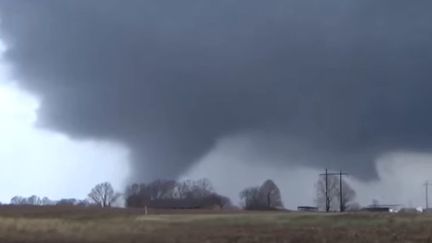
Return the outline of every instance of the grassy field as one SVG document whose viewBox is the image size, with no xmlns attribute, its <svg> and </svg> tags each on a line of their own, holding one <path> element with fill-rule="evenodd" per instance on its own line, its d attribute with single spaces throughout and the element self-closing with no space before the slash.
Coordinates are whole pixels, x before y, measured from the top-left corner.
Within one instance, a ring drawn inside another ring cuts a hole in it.
<svg viewBox="0 0 432 243">
<path fill-rule="evenodd" d="M 432 216 L 422 215 L 356 214 L 306 214 L 282 212 L 259 212 L 253 213 L 209 211 L 154 211 L 149 215 L 144 215 L 142 210 L 64 208 L 60 207 L 37 208 L 31 207 L 0 207 L 0 242 L 102 242 L 117 242 L 121 243 L 138 242 L 185 242 L 189 243 L 224 242 L 263 242 L 267 243 L 276 242 L 348 242 L 352 243 L 361 242 L 432 242 Z"/>
</svg>

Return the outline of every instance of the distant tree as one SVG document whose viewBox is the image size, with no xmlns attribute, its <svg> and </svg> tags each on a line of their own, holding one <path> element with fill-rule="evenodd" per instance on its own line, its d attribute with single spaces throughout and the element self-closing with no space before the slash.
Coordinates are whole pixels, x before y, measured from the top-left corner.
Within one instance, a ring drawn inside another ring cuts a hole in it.
<svg viewBox="0 0 432 243">
<path fill-rule="evenodd" d="M 204 198 L 214 193 L 214 191 L 213 187 L 211 183 L 208 179 L 200 179 L 195 181 L 189 180 L 178 183 L 177 184 L 177 191 L 179 194 L 179 198 L 188 199 L 197 199 Z"/>
<path fill-rule="evenodd" d="M 38 206 L 42 205 L 42 201 L 38 196 L 34 195 L 31 196 L 27 198 L 19 196 L 16 196 L 12 198 L 10 204 L 15 205 L 31 205 Z"/>
<path fill-rule="evenodd" d="M 126 206 L 129 207 L 146 207 L 150 201 L 151 197 L 151 193 L 146 184 L 142 183 L 144 184 L 134 184 L 127 187 L 125 195 L 126 197 Z"/>
<path fill-rule="evenodd" d="M 334 211 L 338 211 L 340 208 L 340 184 L 339 177 L 331 175 L 327 179 L 327 191 L 329 206 L 329 210 Z M 322 210 L 326 210 L 326 184 L 325 177 L 320 177 L 316 185 L 316 198 L 315 200 L 318 207 Z M 356 196 L 355 192 L 348 183 L 344 180 L 342 180 L 342 207 L 347 210 L 353 202 Z"/>
<path fill-rule="evenodd" d="M 73 206 L 77 204 L 78 200 L 76 199 L 70 198 L 72 199 L 62 199 L 57 202 L 56 205 L 61 206 Z"/>
<path fill-rule="evenodd" d="M 34 195 L 30 196 L 27 200 L 27 204 L 29 205 L 33 205 L 37 206 L 38 205 L 42 205 L 42 201 L 38 196 Z"/>
<path fill-rule="evenodd" d="M 209 196 L 215 192 L 211 183 L 208 179 L 200 179 L 195 181 L 191 180 L 182 181 L 177 183 L 176 186 L 176 197 L 182 199 L 194 199 L 203 198 Z"/>
<path fill-rule="evenodd" d="M 187 180 L 183 181 L 177 182 L 176 189 L 175 197 L 179 199 L 184 199 L 189 198 L 192 196 L 191 193 L 192 187 L 194 182 L 191 180 Z"/>
<path fill-rule="evenodd" d="M 204 178 L 205 179 L 200 179 L 192 183 L 191 194 L 192 198 L 203 198 L 209 196 L 213 193 L 214 193 L 214 189 L 211 182 L 208 179 Z"/>
<path fill-rule="evenodd" d="M 15 196 L 11 199 L 10 204 L 13 205 L 20 205 L 24 204 L 25 200 L 23 197 L 19 196 Z"/>
<path fill-rule="evenodd" d="M 266 180 L 260 188 L 260 197 L 264 199 L 265 198 L 266 203 L 266 207 L 270 209 L 283 208 L 283 205 L 280 191 L 276 184 L 271 180 Z"/>
<path fill-rule="evenodd" d="M 78 200 L 75 205 L 78 206 L 83 207 L 87 207 L 91 205 L 91 203 L 87 200 Z"/>
<path fill-rule="evenodd" d="M 259 189 L 259 187 L 249 187 L 251 188 L 247 188 L 240 192 L 240 197 L 243 202 L 243 206 L 244 208 L 249 210 L 256 209 L 261 209 L 265 207 L 264 201 L 260 200 Z"/>
<path fill-rule="evenodd" d="M 162 208 L 207 208 L 218 207 L 222 208 L 231 205 L 231 203 L 229 199 L 214 192 L 213 187 L 208 179 L 201 179 L 195 181 L 189 180 L 178 182 L 171 180 L 156 180 L 147 184 L 134 184 L 126 188 L 126 205 L 129 207 L 139 207 Z"/>
<path fill-rule="evenodd" d="M 192 201 L 198 202 L 198 205 L 202 208 L 218 208 L 222 209 L 227 208 L 231 208 L 232 206 L 231 200 L 227 197 L 220 195 L 216 193 L 212 193 L 212 194 L 206 196 L 200 199 L 194 200 Z"/>
<path fill-rule="evenodd" d="M 43 197 L 41 200 L 41 204 L 46 206 L 47 205 L 55 205 L 56 203 L 55 201 L 51 200 L 47 197 Z"/>
<path fill-rule="evenodd" d="M 89 198 L 97 205 L 101 207 L 110 207 L 112 204 L 120 195 L 114 192 L 114 190 L 111 184 L 107 182 L 103 183 L 102 183 L 95 186 L 88 195 Z"/>
<path fill-rule="evenodd" d="M 154 181 L 147 185 L 147 189 L 150 195 L 150 199 L 152 200 L 156 200 L 173 198 L 175 193 L 176 189 L 177 182 L 173 180 L 163 180 L 159 179 Z"/>
<path fill-rule="evenodd" d="M 271 180 L 267 180 L 259 187 L 253 187 L 247 188 L 240 192 L 240 197 L 243 203 L 244 208 L 250 210 L 261 210 L 278 209 L 283 208 L 283 203 L 282 203 L 280 191 L 276 184 Z"/>
</svg>

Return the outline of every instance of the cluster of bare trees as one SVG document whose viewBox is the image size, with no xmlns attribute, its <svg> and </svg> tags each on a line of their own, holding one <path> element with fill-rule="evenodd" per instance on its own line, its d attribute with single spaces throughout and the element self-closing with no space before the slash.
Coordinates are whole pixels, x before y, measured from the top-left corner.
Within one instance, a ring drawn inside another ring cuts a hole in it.
<svg viewBox="0 0 432 243">
<path fill-rule="evenodd" d="M 48 197 L 41 198 L 35 195 L 29 197 L 25 197 L 17 196 L 13 197 L 10 202 L 11 205 L 19 205 L 42 206 L 50 206 L 54 205 L 63 206 L 93 206 L 108 207 L 119 198 L 121 194 L 115 193 L 113 188 L 111 184 L 107 182 L 101 183 L 95 186 L 88 195 L 89 200 L 80 200 L 72 198 L 68 199 L 61 199 L 57 201 L 49 199 Z"/>
<path fill-rule="evenodd" d="M 34 195 L 27 198 L 18 196 L 12 198 L 10 204 L 15 205 L 36 205 L 40 206 L 47 205 L 87 206 L 110 207 L 120 198 L 124 199 L 127 207 L 183 209 L 204 208 L 223 208 L 232 207 L 230 199 L 215 192 L 211 182 L 207 179 L 178 181 L 172 180 L 164 180 L 160 179 L 149 183 L 133 184 L 128 187 L 123 195 L 115 191 L 110 183 L 106 182 L 98 184 L 92 189 L 88 195 L 89 200 L 64 199 L 57 201 L 50 200 L 46 197 L 40 198 Z M 354 201 L 356 193 L 345 180 L 341 180 L 336 176 L 331 175 L 327 177 L 327 182 L 323 176 L 316 182 L 316 204 L 322 210 L 326 210 L 326 200 L 328 201 L 329 209 L 334 212 L 340 209 L 348 210 L 360 207 Z M 281 193 L 277 185 L 271 180 L 266 180 L 261 186 L 249 187 L 240 192 L 240 198 L 244 209 L 249 210 L 276 210 L 284 208 L 281 197 Z M 341 182 L 343 190 L 341 194 Z"/>
<path fill-rule="evenodd" d="M 126 205 L 129 207 L 140 207 L 163 208 L 211 208 L 215 207 L 224 208 L 231 205 L 230 201 L 227 197 L 219 195 L 214 191 L 213 187 L 208 179 L 201 179 L 196 181 L 190 180 L 183 181 L 167 180 L 156 180 L 150 183 L 134 184 L 128 187 L 126 191 Z"/>
<path fill-rule="evenodd" d="M 349 210 L 357 210 L 361 207 L 354 201 L 356 193 L 346 180 L 341 179 L 337 176 L 332 175 L 327 177 L 327 192 L 326 189 L 326 182 L 324 177 L 319 178 L 316 184 L 316 203 L 319 209 L 325 211 L 326 209 L 326 200 L 328 200 L 329 208 L 330 211 L 337 211 L 342 209 L 342 211 Z M 271 180 L 267 180 L 260 186 L 247 188 L 242 191 L 240 195 L 244 209 L 251 210 L 264 210 L 283 209 L 283 205 L 280 191 L 276 184 Z"/>
<path fill-rule="evenodd" d="M 15 205 L 48 205 L 52 204 L 52 201 L 46 197 L 42 198 L 39 197 L 35 195 L 31 195 L 33 196 L 27 197 L 16 196 L 11 199 L 10 204 Z"/>
<path fill-rule="evenodd" d="M 242 199 L 243 207 L 248 210 L 266 210 L 283 209 L 283 205 L 280 191 L 276 184 L 271 180 L 267 180 L 260 186 L 247 188 L 240 192 L 240 198 Z"/>
<path fill-rule="evenodd" d="M 10 204 L 11 205 L 19 205 L 40 206 L 51 206 L 55 205 L 64 206 L 89 206 L 90 202 L 86 200 L 70 199 L 62 199 L 57 201 L 49 199 L 50 198 L 46 197 L 41 198 L 35 195 L 33 195 L 29 197 L 15 196 L 11 199 Z"/>
</svg>

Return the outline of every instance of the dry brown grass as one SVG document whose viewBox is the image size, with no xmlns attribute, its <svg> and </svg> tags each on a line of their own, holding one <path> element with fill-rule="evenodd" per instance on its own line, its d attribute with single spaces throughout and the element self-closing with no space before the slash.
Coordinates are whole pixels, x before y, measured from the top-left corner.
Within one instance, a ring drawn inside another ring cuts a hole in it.
<svg viewBox="0 0 432 243">
<path fill-rule="evenodd" d="M 121 243 L 138 242 L 170 242 L 175 243 L 186 242 L 190 243 L 207 242 L 227 243 L 232 242 L 264 242 L 268 243 L 277 242 L 348 242 L 352 243 L 363 242 L 432 242 L 432 216 L 422 215 L 355 214 L 332 215 L 267 212 L 248 213 L 240 212 L 200 211 L 153 211 L 153 215 L 143 215 L 143 210 L 99 209 L 94 209 L 55 207 L 0 207 L 0 242 L 99 242 L 104 243 L 117 242 Z"/>
</svg>

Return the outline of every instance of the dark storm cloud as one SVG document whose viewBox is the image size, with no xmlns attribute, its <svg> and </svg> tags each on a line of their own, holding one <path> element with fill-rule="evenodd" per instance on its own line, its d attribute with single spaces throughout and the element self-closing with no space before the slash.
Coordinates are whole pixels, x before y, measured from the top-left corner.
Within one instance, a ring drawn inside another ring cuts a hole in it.
<svg viewBox="0 0 432 243">
<path fill-rule="evenodd" d="M 430 106 L 432 99 L 432 26 L 432 1 L 312 0 L 198 0 L 96 1 L 1 0 L 0 4 L 1 38 L 9 47 L 6 58 L 13 66 L 21 86 L 40 96 L 42 104 L 39 114 L 39 124 L 77 137 L 118 140 L 126 144 L 132 149 L 136 175 L 146 178 L 176 176 L 211 149 L 218 138 L 247 131 L 259 131 L 263 140 L 258 143 L 267 152 L 286 150 L 287 162 L 293 156 L 296 161 L 321 168 L 328 165 L 349 169 L 354 174 L 367 178 L 375 175 L 373 160 L 382 153 L 395 150 L 429 150 L 432 143 L 432 118 Z"/>
</svg>

